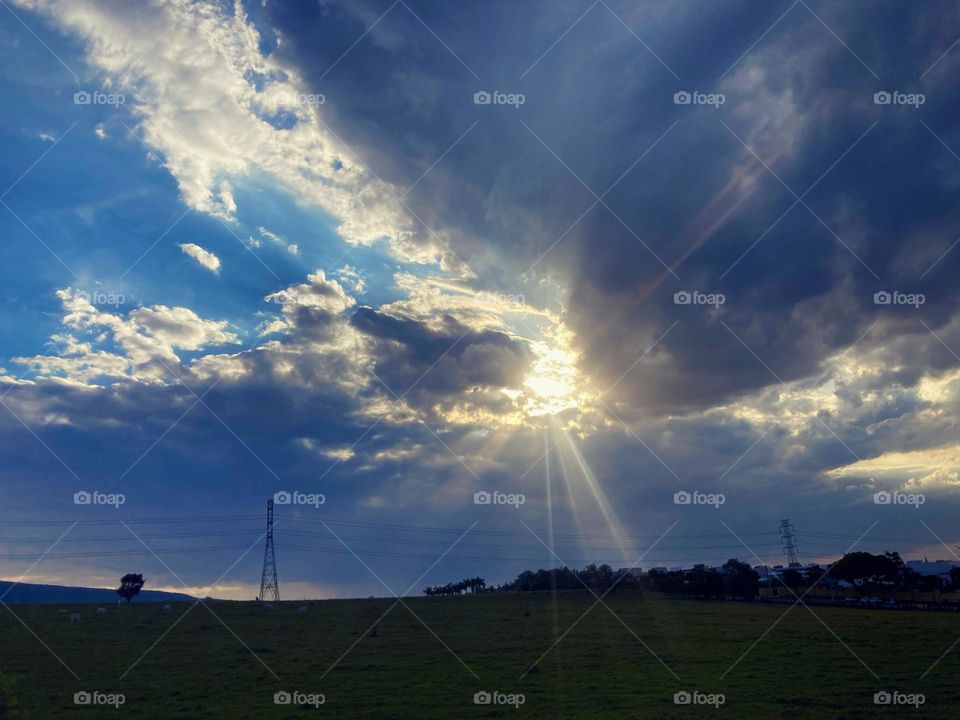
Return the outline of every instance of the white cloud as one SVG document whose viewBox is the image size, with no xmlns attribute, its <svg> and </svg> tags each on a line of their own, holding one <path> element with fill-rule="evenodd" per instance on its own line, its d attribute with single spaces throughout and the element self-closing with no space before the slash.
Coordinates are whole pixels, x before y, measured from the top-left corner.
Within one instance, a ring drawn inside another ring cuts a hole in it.
<svg viewBox="0 0 960 720">
<path fill-rule="evenodd" d="M 352 265 L 348 264 L 334 272 L 342 284 L 346 285 L 354 294 L 361 294 L 366 290 L 365 280 L 360 271 Z"/>
<path fill-rule="evenodd" d="M 219 258 L 213 253 L 193 243 L 184 243 L 178 245 L 185 254 L 192 258 L 203 267 L 215 273 L 219 274 L 221 263 Z"/>
<path fill-rule="evenodd" d="M 284 245 L 284 240 L 280 236 L 264 227 L 260 226 L 258 230 L 262 238 L 270 241 L 280 246 Z"/>
<path fill-rule="evenodd" d="M 253 247 L 261 247 L 264 239 L 280 247 L 284 247 L 291 255 L 299 255 L 300 249 L 298 244 L 294 243 L 289 243 L 279 235 L 262 226 L 258 227 L 261 239 L 250 238 L 251 243 L 256 243 Z"/>
<path fill-rule="evenodd" d="M 215 3 L 181 0 L 143 5 L 122 0 L 17 0 L 17 6 L 46 13 L 63 29 L 81 37 L 88 47 L 88 61 L 128 96 L 128 105 L 139 118 L 145 143 L 162 155 L 164 164 L 176 180 L 188 206 L 230 221 L 237 207 L 227 178 L 267 173 L 304 203 L 319 206 L 340 220 L 339 232 L 350 245 L 369 245 L 386 237 L 398 258 L 419 263 L 439 262 L 449 268 L 463 268 L 449 250 L 431 237 L 396 201 L 397 190 L 375 178 L 321 122 L 314 109 L 298 101 L 302 88 L 297 74 L 261 53 L 258 31 L 248 22 L 240 2 L 234 3 L 232 12 Z M 277 127 L 270 121 L 279 116 L 296 119 L 292 126 Z"/>
<path fill-rule="evenodd" d="M 227 329 L 227 322 L 202 319 L 189 308 L 160 305 L 133 309 L 127 316 L 99 310 L 85 294 L 67 288 L 56 292 L 65 310 L 63 322 L 67 332 L 54 335 L 51 339 L 58 349 L 58 354 L 13 358 L 14 362 L 27 366 L 42 376 L 62 377 L 83 383 L 105 378 L 126 378 L 149 382 L 169 380 L 171 372 L 180 366 L 180 359 L 175 350 L 197 351 L 212 346 L 239 343 L 239 338 Z M 87 334 L 82 340 L 77 334 Z"/>
<path fill-rule="evenodd" d="M 960 478 L 960 445 L 953 444 L 943 447 L 897 452 L 886 452 L 876 457 L 857 461 L 828 471 L 827 476 L 837 478 L 874 476 L 888 485 L 892 481 L 904 487 L 933 486 L 956 486 Z"/>
</svg>

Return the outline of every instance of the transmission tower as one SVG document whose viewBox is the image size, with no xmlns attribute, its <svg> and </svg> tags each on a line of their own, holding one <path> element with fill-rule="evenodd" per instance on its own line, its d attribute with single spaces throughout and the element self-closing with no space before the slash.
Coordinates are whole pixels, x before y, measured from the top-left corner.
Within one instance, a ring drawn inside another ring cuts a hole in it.
<svg viewBox="0 0 960 720">
<path fill-rule="evenodd" d="M 271 498 L 267 504 L 267 531 L 259 600 L 264 601 L 271 600 L 276 602 L 280 600 L 274 548 L 273 531 L 273 514 L 274 502 Z"/>
<path fill-rule="evenodd" d="M 797 554 L 798 548 L 796 542 L 795 529 L 789 519 L 785 519 L 781 521 L 780 527 L 781 545 L 790 566 L 798 564 L 798 558 Z"/>
</svg>

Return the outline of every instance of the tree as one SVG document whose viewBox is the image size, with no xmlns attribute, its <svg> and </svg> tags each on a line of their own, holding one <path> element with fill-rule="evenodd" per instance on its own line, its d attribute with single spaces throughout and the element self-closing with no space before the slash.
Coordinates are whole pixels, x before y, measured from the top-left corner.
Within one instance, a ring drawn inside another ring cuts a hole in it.
<svg viewBox="0 0 960 720">
<path fill-rule="evenodd" d="M 130 573 L 122 576 L 120 587 L 115 591 L 119 596 L 125 599 L 129 605 L 131 599 L 139 593 L 145 583 L 142 574 L 136 574 Z"/>
<path fill-rule="evenodd" d="M 753 597 L 757 595 L 758 581 L 758 573 L 747 563 L 731 558 L 723 566 L 724 573 L 723 578 L 725 591 L 729 594 L 744 597 Z"/>
<path fill-rule="evenodd" d="M 882 555 L 875 555 L 865 552 L 853 552 L 845 555 L 832 566 L 831 575 L 851 583 L 859 589 L 863 589 L 873 583 L 892 583 L 897 580 L 899 568 L 895 560 L 888 556 Z"/>
<path fill-rule="evenodd" d="M 960 589 L 960 567 L 953 567 L 950 571 L 951 586 L 955 589 Z"/>
<path fill-rule="evenodd" d="M 943 590 L 944 582 L 942 578 L 938 575 L 927 575 L 922 577 L 920 589 L 927 592 Z"/>
<path fill-rule="evenodd" d="M 718 597 L 723 594 L 724 585 L 722 577 L 718 572 L 701 564 L 697 564 L 690 571 L 686 573 L 685 584 L 685 591 L 696 596 L 703 597 Z"/>
<path fill-rule="evenodd" d="M 791 568 L 783 571 L 782 576 L 783 583 L 790 588 L 796 588 L 801 586 L 804 580 L 803 575 L 799 570 Z"/>
</svg>

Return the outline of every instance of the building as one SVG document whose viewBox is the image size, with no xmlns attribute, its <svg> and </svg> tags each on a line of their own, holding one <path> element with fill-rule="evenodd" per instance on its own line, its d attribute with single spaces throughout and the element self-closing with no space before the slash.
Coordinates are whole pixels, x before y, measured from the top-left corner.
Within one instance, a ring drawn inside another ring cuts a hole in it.
<svg viewBox="0 0 960 720">
<path fill-rule="evenodd" d="M 762 586 L 765 583 L 773 586 L 782 586 L 782 580 L 785 572 L 790 571 L 795 571 L 806 577 L 811 573 L 818 573 L 825 569 L 818 563 L 801 564 L 799 563 L 793 563 L 788 566 L 780 565 L 775 565 L 772 567 L 765 565 L 754 566 L 754 570 L 758 573 L 758 577 Z M 828 576 L 818 581 L 823 584 L 828 585 L 838 582 Z"/>
<path fill-rule="evenodd" d="M 925 559 L 923 560 L 910 560 L 905 562 L 906 567 L 922 575 L 948 575 L 953 567 L 960 567 L 960 562 L 948 560 L 939 560 L 929 561 Z"/>
</svg>

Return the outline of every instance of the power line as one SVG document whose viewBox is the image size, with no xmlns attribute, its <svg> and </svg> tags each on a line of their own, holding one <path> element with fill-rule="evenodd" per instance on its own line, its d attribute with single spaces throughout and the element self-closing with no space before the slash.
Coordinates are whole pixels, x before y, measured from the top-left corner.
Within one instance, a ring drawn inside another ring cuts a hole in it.
<svg viewBox="0 0 960 720">
<path fill-rule="evenodd" d="M 213 530 L 178 533 L 150 533 L 139 536 L 145 540 L 175 539 L 199 537 L 219 537 L 260 535 L 259 529 L 244 530 Z M 447 546 L 449 541 L 418 538 L 408 538 L 393 536 L 362 536 L 345 534 L 340 537 L 346 541 L 362 543 L 371 542 L 398 544 Z M 519 545 L 515 542 L 503 543 L 490 543 L 465 540 L 458 544 L 463 546 L 538 550 L 543 546 L 538 544 L 527 534 L 520 534 L 532 540 L 530 545 Z M 59 544 L 109 542 L 137 542 L 137 538 L 127 535 L 122 536 L 72 537 L 62 538 Z M 557 551 L 623 551 L 623 546 L 553 544 L 551 548 Z M 740 550 L 743 545 L 733 544 L 725 545 L 697 544 L 670 548 L 672 552 L 682 551 L 687 552 L 718 550 Z M 910 545 L 927 543 L 926 539 L 884 538 L 861 540 L 860 547 L 886 547 L 887 541 Z M 279 529 L 280 536 L 306 537 L 334 541 L 333 537 L 326 532 L 312 532 L 289 529 Z M 5 537 L 0 539 L 0 544 L 49 544 L 56 539 L 47 537 L 31 538 L 15 538 Z M 836 542 L 830 542 L 831 538 L 821 538 L 828 541 L 807 543 L 807 547 L 835 550 L 844 548 L 840 539 L 847 536 L 839 536 Z M 673 541 L 695 540 L 704 537 L 703 535 L 674 536 Z M 781 547 L 778 542 L 765 543 L 752 543 L 753 548 Z M 641 546 L 630 546 L 625 549 L 639 549 Z M 724 538 L 728 535 L 716 535 L 711 537 Z M 820 539 L 816 533 L 809 534 Z"/>
<path fill-rule="evenodd" d="M 406 559 L 421 559 L 433 561 L 437 559 L 435 555 L 400 552 L 365 550 L 350 550 L 335 548 L 321 548 L 313 546 L 291 545 L 284 545 L 283 550 L 314 552 L 347 556 L 384 557 Z M 124 550 L 122 551 L 100 551 L 89 553 L 53 553 L 46 555 L 44 559 L 63 559 L 138 556 L 153 556 L 149 550 Z M 485 556 L 477 555 L 445 555 L 443 560 L 464 561 L 497 561 L 530 563 L 543 561 L 542 553 L 539 557 L 529 558 L 494 555 Z M 248 550 L 248 545 L 227 545 L 186 548 L 153 549 L 158 554 L 170 554 Z M 1 560 L 36 560 L 35 554 L 21 554 L 17 555 L 0 555 Z M 690 562 L 691 558 L 673 558 L 671 559 L 658 559 L 656 564 L 664 564 L 684 562 Z M 730 558 L 728 554 L 711 558 L 703 558 L 703 562 L 724 561 Z M 614 560 L 610 565 L 619 565 L 621 562 Z"/>
<path fill-rule="evenodd" d="M 374 523 L 326 518 L 307 518 L 290 516 L 279 518 L 277 522 L 329 525 L 391 530 L 403 532 L 414 532 L 452 534 L 461 535 L 465 528 L 455 528 L 409 525 L 390 523 Z M 674 542 L 689 539 L 704 539 L 717 538 L 730 539 L 730 533 L 673 535 L 662 537 L 658 535 L 601 535 L 566 533 L 553 533 L 552 537 L 556 539 L 609 540 L 661 540 L 661 542 Z M 260 520 L 262 516 L 252 515 L 235 515 L 233 516 L 198 516 L 186 517 L 126 519 L 122 521 L 128 524 L 161 524 L 229 522 Z M 122 520 L 97 520 L 16 521 L 0 522 L 0 526 L 53 526 L 75 523 L 79 525 L 104 525 L 119 524 Z M 528 531 L 510 530 L 476 529 L 470 534 L 506 537 L 531 537 Z M 740 532 L 737 536 L 746 537 L 777 536 L 777 532 Z M 546 537 L 547 533 L 539 532 L 540 537 Z"/>
<path fill-rule="evenodd" d="M 236 530 L 232 531 L 222 531 L 158 534 L 143 534 L 136 537 L 130 535 L 124 536 L 112 536 L 87 538 L 71 537 L 61 538 L 57 544 L 93 542 L 138 542 L 139 540 L 200 537 L 243 535 L 257 535 L 261 533 L 256 530 Z M 29 538 L 21 539 L 0 537 L 0 544 L 53 543 L 57 538 Z"/>
<path fill-rule="evenodd" d="M 174 539 L 196 537 L 218 537 L 261 534 L 252 529 L 202 532 L 145 534 L 137 537 L 145 540 Z M 342 540 L 354 542 L 373 542 L 401 544 L 448 546 L 449 541 L 397 537 L 341 535 Z M 543 546 L 527 534 L 531 541 L 529 545 L 519 545 L 515 542 L 505 543 L 488 543 L 465 540 L 458 545 L 478 547 L 540 550 Z M 59 544 L 74 543 L 115 542 L 137 542 L 139 538 L 128 536 L 103 536 L 90 538 L 70 537 L 61 539 Z M 550 546 L 555 551 L 622 551 L 622 546 L 584 545 L 555 545 Z M 672 548 L 673 551 L 725 550 L 741 550 L 743 545 L 731 543 L 727 545 L 698 545 Z M 284 529 L 277 531 L 280 536 L 306 537 L 334 541 L 334 537 L 325 532 L 312 532 Z M 56 538 L 0 538 L 0 544 L 49 544 Z M 755 543 L 752 547 L 756 548 L 779 547 L 779 543 Z M 640 549 L 640 546 L 631 546 L 626 549 Z"/>
<path fill-rule="evenodd" d="M 390 529 L 413 532 L 429 532 L 461 535 L 465 528 L 446 528 L 375 523 L 319 518 L 284 517 L 284 522 L 336 525 Z M 605 540 L 656 540 L 667 541 L 691 538 L 697 539 L 710 538 L 723 538 L 729 540 L 732 536 L 728 533 L 675 535 L 662 537 L 658 535 L 590 535 L 566 533 L 553 533 L 553 538 L 571 538 Z M 516 531 L 473 529 L 470 535 L 491 535 L 517 537 L 530 537 L 529 531 Z M 742 537 L 765 536 L 777 536 L 778 532 L 744 532 L 737 534 Z M 544 532 L 537 532 L 542 538 L 548 535 Z"/>
<path fill-rule="evenodd" d="M 44 560 L 51 559 L 87 558 L 119 556 L 152 555 L 151 551 L 143 550 L 103 551 L 68 553 L 51 553 L 44 556 Z M 166 553 L 182 553 L 216 551 L 237 550 L 245 550 L 249 547 L 245 545 L 230 545 L 228 546 L 211 546 L 187 548 L 177 548 L 163 549 L 158 552 Z M 17 555 L 0 555 L 0 559 L 11 560 L 23 559 L 28 560 L 36 560 L 36 554 L 21 554 Z"/>
<path fill-rule="evenodd" d="M 173 517 L 164 519 L 152 518 L 105 520 L 68 520 L 30 521 L 0 521 L 0 526 L 50 526 L 75 524 L 80 525 L 103 525 L 118 524 L 122 522 L 129 524 L 161 524 L 192 523 L 225 522 L 234 522 L 244 520 L 258 520 L 262 517 L 258 515 L 216 515 L 210 516 Z"/>
</svg>

